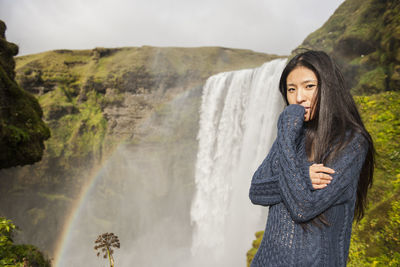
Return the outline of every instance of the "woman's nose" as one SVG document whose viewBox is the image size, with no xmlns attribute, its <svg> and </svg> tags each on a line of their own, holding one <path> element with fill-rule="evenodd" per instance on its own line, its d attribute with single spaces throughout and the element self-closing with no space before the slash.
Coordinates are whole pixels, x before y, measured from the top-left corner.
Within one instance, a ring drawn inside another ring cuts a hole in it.
<svg viewBox="0 0 400 267">
<path fill-rule="evenodd" d="M 297 99 L 296 99 L 298 103 L 300 103 L 304 101 L 305 99 L 304 94 L 302 89 L 298 89 L 297 95 Z"/>
</svg>

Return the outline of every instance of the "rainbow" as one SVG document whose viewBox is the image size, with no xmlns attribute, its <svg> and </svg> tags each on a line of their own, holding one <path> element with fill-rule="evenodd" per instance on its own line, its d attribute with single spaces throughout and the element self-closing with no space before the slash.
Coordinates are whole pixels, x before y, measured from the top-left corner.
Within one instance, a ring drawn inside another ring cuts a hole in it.
<svg viewBox="0 0 400 267">
<path fill-rule="evenodd" d="M 98 166 L 93 168 L 88 177 L 89 177 L 85 183 L 82 187 L 81 191 L 77 200 L 73 203 L 58 239 L 56 245 L 54 256 L 54 266 L 60 266 L 62 260 L 65 256 L 66 246 L 69 242 L 71 237 L 71 232 L 74 226 L 83 207 L 84 207 L 88 197 L 97 183 L 100 179 L 103 169 L 109 159 L 111 159 L 114 153 L 123 145 L 126 140 L 122 140 L 118 145 L 104 156 L 103 159 L 104 159 Z M 189 90 L 185 90 L 185 91 L 178 93 L 174 98 L 167 102 L 167 103 L 187 94 Z M 151 118 L 149 116 L 147 119 Z"/>
<path fill-rule="evenodd" d="M 69 242 L 70 236 L 71 231 L 78 217 L 81 212 L 82 208 L 86 202 L 87 198 L 97 183 L 107 160 L 111 158 L 113 153 L 118 150 L 119 146 L 118 144 L 108 155 L 103 158 L 107 159 L 97 166 L 93 168 L 89 175 L 89 179 L 87 179 L 86 183 L 82 187 L 81 191 L 77 200 L 73 203 L 58 239 L 55 250 L 54 266 L 59 266 L 64 256 L 65 252 L 66 246 Z"/>
</svg>

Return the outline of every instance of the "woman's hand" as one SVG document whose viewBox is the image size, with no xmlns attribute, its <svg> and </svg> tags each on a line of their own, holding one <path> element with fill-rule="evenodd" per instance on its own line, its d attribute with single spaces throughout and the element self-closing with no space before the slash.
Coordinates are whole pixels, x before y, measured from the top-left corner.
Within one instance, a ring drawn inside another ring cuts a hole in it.
<svg viewBox="0 0 400 267">
<path fill-rule="evenodd" d="M 326 167 L 323 166 L 323 164 L 314 164 L 310 166 L 309 171 L 310 176 L 313 188 L 316 189 L 320 189 L 324 188 L 329 184 L 332 179 L 332 177 L 325 173 L 328 173 L 332 174 L 336 172 L 333 169 Z"/>
</svg>

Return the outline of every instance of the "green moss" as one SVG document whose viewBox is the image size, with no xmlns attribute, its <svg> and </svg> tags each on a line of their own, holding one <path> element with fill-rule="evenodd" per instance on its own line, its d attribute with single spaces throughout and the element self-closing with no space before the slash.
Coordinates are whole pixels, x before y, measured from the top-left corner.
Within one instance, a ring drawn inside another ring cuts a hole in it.
<svg viewBox="0 0 400 267">
<path fill-rule="evenodd" d="M 353 232 L 350 257 L 353 263 L 349 266 L 359 266 L 358 262 L 365 262 L 369 264 L 379 264 L 376 266 L 396 266 L 400 258 L 400 243 L 399 220 L 396 214 L 400 197 L 399 183 L 400 165 L 400 143 L 392 140 L 400 140 L 400 93 L 396 92 L 387 92 L 370 96 L 356 97 L 356 101 L 359 105 L 363 120 L 367 129 L 373 138 L 376 149 L 378 154 L 376 159 L 377 165 L 374 175 L 374 184 L 369 195 L 369 206 L 365 217 L 360 223 L 353 226 Z"/>
<path fill-rule="evenodd" d="M 43 141 L 51 136 L 49 130 L 41 119 L 42 111 L 36 99 L 32 96 L 19 88 L 17 85 L 0 66 L 0 88 L 5 91 L 0 94 L 4 102 L 9 106 L 4 106 L 0 116 L 0 147 L 2 151 L 0 159 L 0 168 L 9 167 L 24 164 L 30 164 L 41 159 L 43 152 Z"/>
<path fill-rule="evenodd" d="M 76 99 L 72 100 L 66 96 L 64 90 L 58 89 L 40 98 L 40 101 L 45 109 L 45 115 L 49 112 L 54 105 L 70 106 L 74 107 L 79 111 L 75 114 L 68 114 L 50 123 L 53 133 L 53 138 L 46 143 L 48 152 L 52 157 L 60 157 L 62 154 L 66 159 L 79 158 L 84 158 L 93 153 L 100 153 L 107 126 L 107 122 L 104 118 L 99 104 L 101 96 L 93 91 L 88 93 L 88 99 L 85 103 L 78 104 Z"/>
<path fill-rule="evenodd" d="M 385 91 L 386 87 L 386 81 L 388 78 L 388 76 L 384 67 L 377 67 L 371 71 L 363 73 L 360 78 L 358 83 L 354 89 L 354 91 L 358 94 L 370 94 L 377 93 Z"/>
<path fill-rule="evenodd" d="M 9 142 L 15 146 L 19 143 L 27 142 L 30 140 L 30 136 L 27 132 L 20 128 L 16 127 L 13 125 L 4 125 L 3 132 L 4 130 L 5 134 L 9 136 Z"/>
<path fill-rule="evenodd" d="M 254 240 L 252 244 L 252 248 L 247 252 L 247 267 L 249 267 L 251 263 L 254 258 L 255 254 L 256 254 L 259 247 L 262 241 L 263 235 L 264 235 L 264 231 L 259 231 L 255 233 L 255 235 L 256 239 Z"/>
<path fill-rule="evenodd" d="M 124 98 L 123 94 L 116 94 L 114 95 L 106 95 L 104 98 L 100 99 L 100 105 L 103 106 L 110 106 L 114 105 L 118 106 L 121 105 L 124 100 Z"/>
</svg>

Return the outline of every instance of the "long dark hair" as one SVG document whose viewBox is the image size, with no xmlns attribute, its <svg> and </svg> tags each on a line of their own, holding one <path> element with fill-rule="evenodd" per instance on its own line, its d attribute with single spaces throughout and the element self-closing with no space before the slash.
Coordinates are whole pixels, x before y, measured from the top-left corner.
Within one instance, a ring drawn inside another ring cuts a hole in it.
<svg viewBox="0 0 400 267">
<path fill-rule="evenodd" d="M 353 219 L 359 221 L 363 218 L 365 209 L 367 202 L 367 195 L 368 189 L 372 186 L 375 158 L 376 153 L 371 136 L 365 128 L 349 89 L 347 88 L 342 74 L 339 68 L 336 64 L 325 52 L 309 50 L 293 57 L 286 66 L 281 75 L 279 86 L 280 91 L 288 106 L 289 104 L 287 98 L 287 77 L 292 70 L 300 66 L 305 67 L 313 71 L 318 79 L 316 100 L 314 102 L 314 118 L 306 123 L 306 143 L 305 141 L 307 155 L 314 155 L 313 162 L 325 164 L 334 158 L 339 152 L 343 148 L 350 142 L 355 132 L 359 132 L 364 136 L 368 143 L 368 150 L 365 161 L 362 167 L 358 183 L 356 203 Z M 329 225 L 323 213 L 312 220 L 312 223 L 318 225 L 318 220 L 324 224 Z M 333 142 L 337 142 L 335 148 L 327 155 L 327 151 L 331 150 Z M 350 130 L 350 138 L 345 138 L 346 132 Z"/>
</svg>

